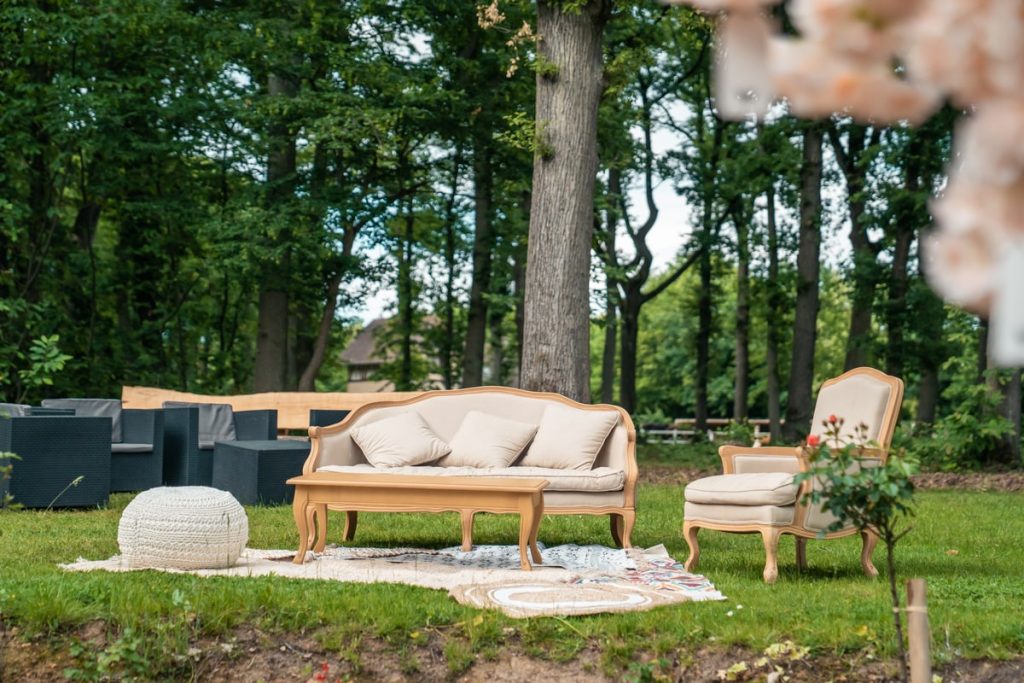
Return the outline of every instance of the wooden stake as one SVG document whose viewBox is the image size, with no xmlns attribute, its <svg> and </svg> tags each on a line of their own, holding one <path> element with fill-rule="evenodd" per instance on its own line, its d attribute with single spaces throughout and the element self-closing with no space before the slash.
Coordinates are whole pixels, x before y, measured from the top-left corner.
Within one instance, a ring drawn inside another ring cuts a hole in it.
<svg viewBox="0 0 1024 683">
<path fill-rule="evenodd" d="M 916 578 L 907 581 L 907 613 L 910 665 L 910 683 L 931 683 L 932 677 L 930 655 L 930 630 L 927 610 L 926 583 L 924 579 Z"/>
</svg>

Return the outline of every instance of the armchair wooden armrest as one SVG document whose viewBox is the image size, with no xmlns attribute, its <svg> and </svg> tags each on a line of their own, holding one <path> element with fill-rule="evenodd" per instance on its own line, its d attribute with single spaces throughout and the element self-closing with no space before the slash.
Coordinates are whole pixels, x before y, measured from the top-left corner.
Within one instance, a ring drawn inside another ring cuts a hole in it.
<svg viewBox="0 0 1024 683">
<path fill-rule="evenodd" d="M 725 474 L 734 474 L 758 472 L 797 472 L 806 470 L 808 466 L 805 454 L 800 447 L 758 447 L 727 445 L 720 447 L 719 452 Z"/>
</svg>

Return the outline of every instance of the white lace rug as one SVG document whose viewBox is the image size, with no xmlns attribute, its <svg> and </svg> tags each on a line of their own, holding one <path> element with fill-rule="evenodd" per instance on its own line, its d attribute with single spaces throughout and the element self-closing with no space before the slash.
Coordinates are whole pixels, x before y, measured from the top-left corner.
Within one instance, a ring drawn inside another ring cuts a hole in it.
<svg viewBox="0 0 1024 683">
<path fill-rule="evenodd" d="M 153 568 L 162 571 L 209 576 L 275 576 L 363 583 L 392 582 L 445 590 L 462 604 L 499 609 L 510 616 L 571 615 L 642 610 L 673 603 L 725 599 L 705 577 L 688 573 L 660 545 L 646 550 L 622 550 L 599 546 L 566 545 L 547 548 L 540 544 L 543 563 L 530 572 L 521 571 L 518 546 L 479 546 L 465 553 L 458 548 L 438 550 L 399 548 L 390 549 L 330 547 L 322 554 L 309 553 L 305 564 L 293 564 L 294 551 L 245 549 L 235 567 L 212 570 L 184 570 Z M 135 571 L 117 557 L 96 561 L 82 559 L 60 566 L 67 571 Z"/>
</svg>

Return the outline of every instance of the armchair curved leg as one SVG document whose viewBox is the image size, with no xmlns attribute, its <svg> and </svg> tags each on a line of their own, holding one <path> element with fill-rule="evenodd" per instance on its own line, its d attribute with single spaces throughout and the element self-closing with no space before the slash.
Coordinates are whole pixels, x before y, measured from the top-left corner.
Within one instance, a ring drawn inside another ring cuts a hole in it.
<svg viewBox="0 0 1024 683">
<path fill-rule="evenodd" d="M 690 572 L 694 571 L 698 565 L 700 554 L 698 539 L 698 532 L 700 528 L 687 522 L 683 527 L 683 534 L 689 548 L 690 553 L 684 565 L 686 570 Z"/>
<path fill-rule="evenodd" d="M 878 571 L 872 561 L 872 555 L 879 539 L 877 535 L 869 531 L 862 531 L 861 535 L 863 542 L 861 557 L 861 561 L 862 567 L 866 575 L 873 578 L 878 576 Z"/>
<path fill-rule="evenodd" d="M 636 517 L 635 511 L 631 510 L 627 510 L 622 514 L 623 524 L 621 535 L 622 546 L 627 549 L 633 548 L 631 539 Z"/>
<path fill-rule="evenodd" d="M 803 537 L 797 536 L 795 537 L 796 547 L 796 565 L 799 571 L 806 570 L 808 568 L 806 554 L 807 539 Z"/>
<path fill-rule="evenodd" d="M 781 533 L 780 529 L 769 527 L 761 528 L 761 533 L 765 549 L 766 556 L 765 567 L 763 573 L 764 581 L 769 584 L 775 583 L 778 574 L 777 563 L 777 546 Z"/>
<path fill-rule="evenodd" d="M 620 514 L 612 513 L 609 516 L 610 528 L 611 534 L 615 547 L 619 548 L 623 547 L 622 533 L 624 524 L 622 516 Z"/>
</svg>

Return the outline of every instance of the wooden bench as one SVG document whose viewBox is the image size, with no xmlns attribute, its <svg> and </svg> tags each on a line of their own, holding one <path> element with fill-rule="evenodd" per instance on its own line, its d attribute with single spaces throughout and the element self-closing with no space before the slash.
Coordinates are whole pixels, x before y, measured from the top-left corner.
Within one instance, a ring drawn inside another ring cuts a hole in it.
<svg viewBox="0 0 1024 683">
<path fill-rule="evenodd" d="M 315 472 L 290 479 L 286 483 L 295 486 L 293 513 L 299 536 L 299 548 L 294 559 L 295 564 L 304 564 L 307 551 L 323 552 L 326 544 L 328 506 L 346 512 L 346 521 L 343 539 L 347 541 L 354 538 L 358 511 L 417 512 L 436 512 L 455 511 L 460 513 L 462 525 L 462 550 L 472 549 L 473 516 L 478 512 L 520 514 L 519 548 L 522 570 L 533 570 L 526 550 L 528 546 L 534 562 L 540 564 L 542 560 L 536 544 L 538 529 L 543 513 L 543 490 L 549 485 L 545 479 L 381 474 L 349 474 L 326 472 Z"/>
<path fill-rule="evenodd" d="M 198 403 L 229 403 L 234 411 L 265 410 L 277 410 L 277 424 L 279 430 L 308 430 L 310 409 L 354 410 L 364 405 L 381 401 L 400 400 L 417 396 L 420 392 L 360 393 L 336 392 L 276 392 L 223 396 L 205 395 L 151 387 L 123 386 L 122 391 L 122 406 L 127 409 L 145 409 L 162 408 L 165 401 L 178 401 Z"/>
</svg>

